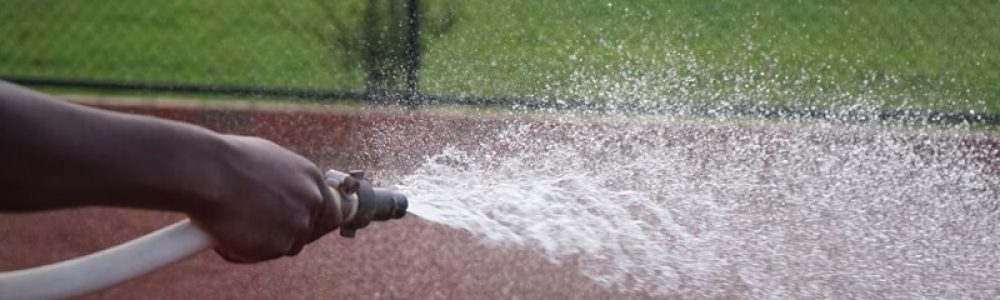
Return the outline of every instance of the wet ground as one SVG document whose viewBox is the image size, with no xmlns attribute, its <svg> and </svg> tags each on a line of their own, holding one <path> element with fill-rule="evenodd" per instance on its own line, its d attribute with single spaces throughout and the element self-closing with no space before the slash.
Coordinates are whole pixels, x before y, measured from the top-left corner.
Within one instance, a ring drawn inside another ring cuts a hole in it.
<svg viewBox="0 0 1000 300">
<path fill-rule="evenodd" d="M 93 295 L 89 299 L 378 299 L 643 299 L 651 296 L 619 292 L 599 285 L 583 274 L 572 256 L 559 263 L 551 262 L 538 248 L 488 245 L 473 234 L 409 216 L 400 221 L 373 225 L 351 240 L 331 235 L 306 248 L 298 257 L 251 265 L 228 264 L 209 251 L 144 277 Z M 391 170 L 404 173 L 420 164 L 416 159 L 449 145 L 461 148 L 495 138 L 501 123 L 495 119 L 464 119 L 451 116 L 415 115 L 381 111 L 355 112 L 334 111 L 312 114 L 301 111 L 253 112 L 226 109 L 192 113 L 188 109 L 172 107 L 154 113 L 210 126 L 221 131 L 263 135 L 286 145 L 291 144 L 323 168 Z M 184 217 L 176 214 L 103 208 L 90 208 L 33 214 L 0 214 L 0 270 L 9 270 L 49 263 L 97 251 L 152 231 Z M 793 134 L 795 127 L 752 127 L 683 124 L 675 127 L 639 126 L 619 138 L 633 142 L 647 142 L 643 137 L 670 136 L 671 143 L 708 145 L 690 151 L 691 160 L 712 164 L 712 155 L 724 157 L 731 147 L 750 137 L 772 140 L 816 139 L 815 145 L 857 145 L 869 143 L 870 131 L 847 132 L 819 130 L 814 134 Z M 940 148 L 934 145 L 953 145 L 952 151 L 976 154 L 974 161 L 986 161 L 981 172 L 1000 178 L 997 156 L 1000 142 L 992 135 L 939 135 L 900 138 L 899 143 L 909 152 L 933 157 Z M 526 122 L 536 133 L 552 141 L 576 135 L 623 132 L 618 127 L 588 124 L 564 125 L 541 122 Z M 741 294 L 739 286 L 720 286 L 712 295 Z M 378 173 L 375 178 L 392 181 L 392 174 Z M 784 148 L 778 147 L 764 150 L 781 153 Z"/>
<path fill-rule="evenodd" d="M 549 261 L 537 249 L 487 246 L 470 233 L 436 224 L 411 215 L 401 220 L 373 225 L 359 232 L 355 239 L 344 239 L 334 233 L 309 246 L 297 257 L 250 265 L 229 264 L 210 251 L 122 285 L 85 297 L 91 299 L 579 299 L 648 298 L 643 295 L 617 292 L 600 286 L 580 273 L 571 257 L 560 264 Z M 158 212 L 105 208 L 85 208 L 71 210 L 26 214 L 0 214 L 0 270 L 12 270 L 50 263 L 94 252 L 124 242 L 182 219 L 183 215 Z M 351 169 L 356 168 L 412 168 L 415 163 L 390 152 L 357 154 L 372 141 L 350 141 L 352 136 L 343 134 L 358 119 L 346 120 L 340 113 L 311 115 L 295 110 L 252 114 L 245 110 L 228 108 L 199 111 L 191 107 L 169 104 L 156 106 L 108 105 L 115 109 L 145 113 L 205 125 L 222 132 L 263 135 L 284 145 L 290 145 L 323 168 Z M 437 131 L 438 141 L 421 140 L 422 151 L 404 153 L 409 157 L 417 156 L 424 151 L 434 151 L 427 143 L 443 144 Z M 375 113 L 373 122 L 395 123 L 393 113 L 383 114 Z M 448 122 L 430 121 L 438 127 L 454 125 Z"/>
<path fill-rule="evenodd" d="M 533 249 L 487 246 L 467 233 L 424 221 L 413 215 L 396 222 L 375 225 L 358 233 L 358 237 L 352 240 L 330 235 L 308 247 L 297 257 L 250 265 L 228 264 L 209 251 L 123 285 L 91 295 L 87 299 L 517 299 L 586 299 L 641 298 L 646 296 L 613 292 L 601 287 L 582 275 L 571 261 L 554 265 Z M 7 270 L 48 263 L 88 253 L 114 245 L 179 220 L 182 216 L 165 213 L 97 208 L 19 215 L 1 215 L 0 220 L 0 238 L 4 241 L 0 251 L 0 269 Z"/>
</svg>

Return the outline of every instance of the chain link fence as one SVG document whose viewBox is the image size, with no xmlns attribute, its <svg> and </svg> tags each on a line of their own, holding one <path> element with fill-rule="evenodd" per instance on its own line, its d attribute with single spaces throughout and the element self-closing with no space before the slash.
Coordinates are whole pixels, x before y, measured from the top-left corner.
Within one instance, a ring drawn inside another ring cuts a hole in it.
<svg viewBox="0 0 1000 300">
<path fill-rule="evenodd" d="M 346 0 L 238 1 L 206 0 L 152 1 L 60 0 L 5 0 L 0 7 L 0 78 L 25 84 L 136 90 L 403 101 L 409 103 L 452 103 L 622 110 L 720 112 L 739 115 L 794 116 L 827 116 L 840 113 L 827 107 L 877 106 L 876 119 L 915 114 L 940 121 L 1000 123 L 1000 24 L 1000 4 L 993 0 L 951 2 L 929 1 L 848 0 L 812 3 L 790 0 L 754 1 L 637 0 L 629 1 Z"/>
<path fill-rule="evenodd" d="M 0 27 L 0 75 L 19 82 L 114 89 L 138 89 L 250 94 L 286 93 L 308 97 L 362 97 L 365 91 L 414 93 L 418 63 L 417 1 L 406 0 L 306 1 L 259 1 L 5 1 L 0 4 L 0 16 L 6 21 Z"/>
</svg>

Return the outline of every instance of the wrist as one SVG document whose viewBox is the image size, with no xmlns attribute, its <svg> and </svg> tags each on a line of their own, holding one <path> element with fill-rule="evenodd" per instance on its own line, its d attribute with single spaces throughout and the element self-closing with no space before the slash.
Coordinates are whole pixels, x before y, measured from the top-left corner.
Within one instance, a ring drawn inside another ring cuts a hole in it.
<svg viewBox="0 0 1000 300">
<path fill-rule="evenodd" d="M 136 174 L 136 179 L 141 182 L 135 186 L 149 186 L 151 195 L 147 197 L 143 208 L 160 209 L 175 211 L 191 215 L 204 215 L 218 211 L 221 205 L 224 182 L 229 164 L 224 160 L 234 152 L 224 136 L 206 129 L 187 124 L 175 123 L 165 127 L 165 132 L 155 140 L 154 153 L 146 163 L 148 170 Z"/>
<path fill-rule="evenodd" d="M 184 191 L 188 195 L 177 202 L 178 206 L 177 210 L 191 216 L 201 216 L 214 217 L 231 205 L 226 201 L 231 201 L 234 191 L 231 191 L 232 181 L 237 180 L 239 169 L 239 157 L 243 156 L 236 145 L 224 135 L 212 132 L 198 139 L 197 145 L 184 150 L 187 154 L 183 164 L 179 165 L 181 174 L 190 174 L 186 176 L 181 176 L 178 190 Z"/>
</svg>

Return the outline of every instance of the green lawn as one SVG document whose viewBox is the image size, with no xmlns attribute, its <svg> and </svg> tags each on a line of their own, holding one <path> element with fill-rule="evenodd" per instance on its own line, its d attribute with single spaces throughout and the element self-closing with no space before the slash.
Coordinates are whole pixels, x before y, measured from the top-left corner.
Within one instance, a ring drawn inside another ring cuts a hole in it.
<svg viewBox="0 0 1000 300">
<path fill-rule="evenodd" d="M 636 100 L 663 99 L 674 101 L 723 101 L 732 103 L 869 104 L 952 110 L 1000 111 L 1000 0 L 833 0 L 829 1 L 663 0 L 607 1 L 577 0 L 521 0 L 499 1 L 473 0 L 424 0 L 433 8 L 451 7 L 458 17 L 454 27 L 443 33 L 425 36 L 421 87 L 426 93 L 497 94 L 525 94 Z M 300 28 L 324 28 L 331 18 L 344 23 L 358 22 L 361 1 L 330 1 L 333 14 L 327 15 L 312 1 L 194 1 L 111 1 L 5 0 L 0 7 L 0 74 L 65 76 L 90 78 L 362 89 L 364 76 L 353 61 L 331 53 L 327 43 Z"/>
<path fill-rule="evenodd" d="M 312 2 L 294 1 L 283 2 L 258 0 L 238 1 L 214 0 L 189 0 L 167 1 L 145 0 L 130 1 L 70 0 L 0 0 L 0 74 L 33 75 L 122 80 L 142 80 L 189 83 L 237 84 L 303 87 L 325 87 L 359 89 L 364 86 L 360 71 L 345 67 L 329 55 L 325 46 L 310 36 L 294 31 L 282 22 L 282 15 L 316 21 L 323 19 Z"/>
</svg>

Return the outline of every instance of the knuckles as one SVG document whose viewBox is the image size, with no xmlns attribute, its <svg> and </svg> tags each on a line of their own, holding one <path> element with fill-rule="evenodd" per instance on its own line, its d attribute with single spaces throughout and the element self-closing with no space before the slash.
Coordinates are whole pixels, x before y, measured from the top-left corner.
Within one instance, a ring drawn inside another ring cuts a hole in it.
<svg viewBox="0 0 1000 300">
<path fill-rule="evenodd" d="M 227 217 L 202 219 L 202 223 L 216 223 L 214 233 L 219 244 L 216 250 L 225 260 L 236 263 L 253 263 L 296 254 L 308 243 L 313 241 L 335 227 L 337 219 L 330 219 L 328 210 L 333 206 L 322 189 L 327 188 L 323 174 L 311 161 L 268 140 L 254 137 L 230 136 L 241 154 L 234 157 L 238 174 L 232 174 L 228 194 L 222 214 Z"/>
</svg>

